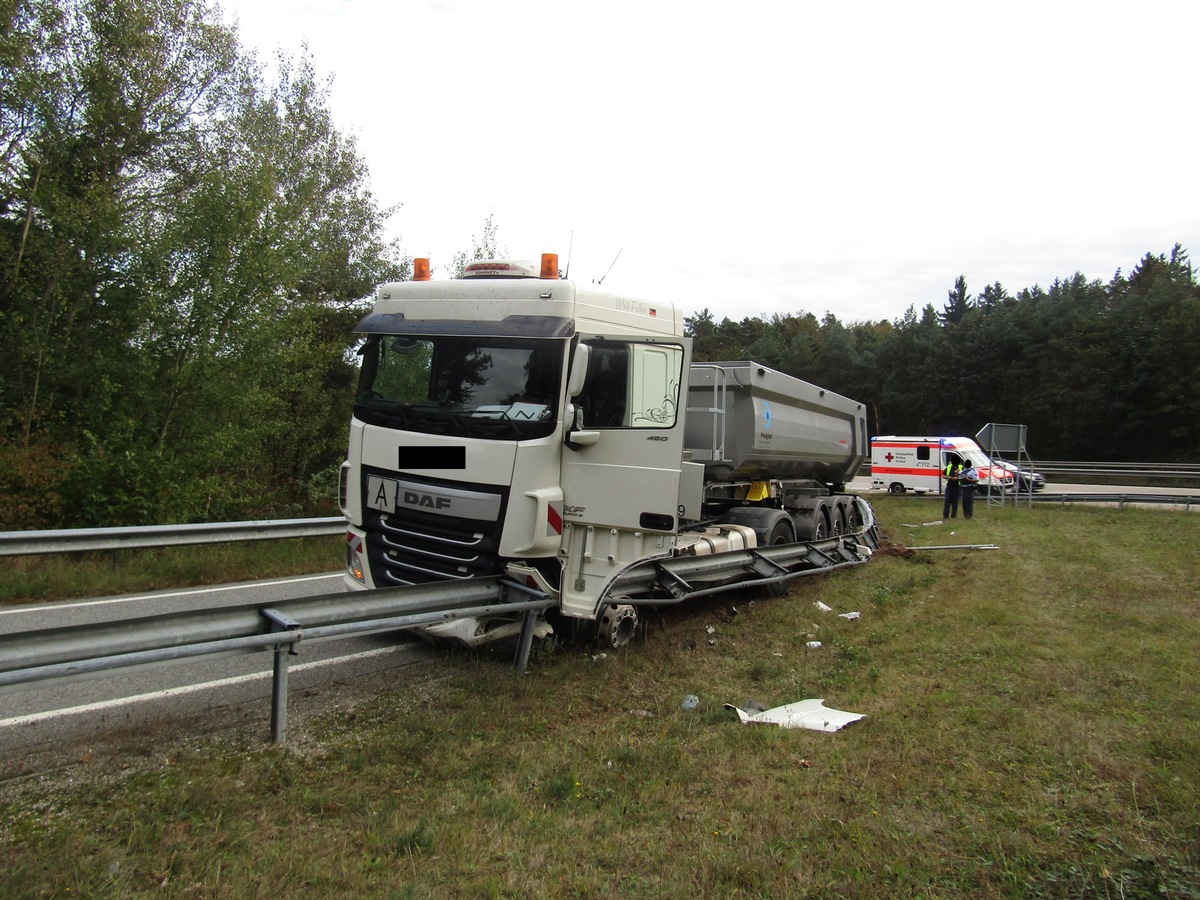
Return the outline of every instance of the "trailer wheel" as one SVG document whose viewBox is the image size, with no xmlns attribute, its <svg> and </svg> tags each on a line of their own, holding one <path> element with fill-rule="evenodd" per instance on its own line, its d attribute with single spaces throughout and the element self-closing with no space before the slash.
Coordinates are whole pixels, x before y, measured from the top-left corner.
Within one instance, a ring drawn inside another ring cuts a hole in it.
<svg viewBox="0 0 1200 900">
<path fill-rule="evenodd" d="M 861 531 L 864 521 L 861 510 L 857 501 L 852 501 L 849 506 L 847 515 L 846 528 L 848 534 L 856 534 Z"/>
<path fill-rule="evenodd" d="M 817 541 L 825 540 L 829 535 L 829 528 L 824 509 L 819 508 L 813 511 L 813 519 L 810 537 L 810 540 Z"/>
<path fill-rule="evenodd" d="M 801 541 L 823 541 L 829 536 L 829 528 L 825 509 L 819 505 L 810 509 L 802 511 L 796 518 L 796 525 L 797 539 Z"/>
<path fill-rule="evenodd" d="M 845 523 L 845 515 L 844 508 L 840 505 L 828 507 L 830 522 L 830 537 L 838 537 L 844 534 L 846 530 Z"/>
<path fill-rule="evenodd" d="M 905 485 L 896 481 L 889 486 L 888 491 L 891 494 L 904 494 L 906 490 Z"/>
<path fill-rule="evenodd" d="M 788 519 L 781 518 L 774 525 L 768 537 L 767 546 L 773 546 L 794 543 L 797 539 L 794 527 Z M 778 598 L 787 594 L 789 584 L 786 580 L 765 585 L 764 589 L 767 597 Z"/>
</svg>

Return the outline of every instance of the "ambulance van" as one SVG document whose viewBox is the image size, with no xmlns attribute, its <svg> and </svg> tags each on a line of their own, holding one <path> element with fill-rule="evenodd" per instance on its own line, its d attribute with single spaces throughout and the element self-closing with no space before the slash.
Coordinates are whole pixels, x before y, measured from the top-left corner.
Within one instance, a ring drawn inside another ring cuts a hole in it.
<svg viewBox="0 0 1200 900">
<path fill-rule="evenodd" d="M 946 466 L 953 459 L 961 460 L 964 466 L 974 466 L 979 472 L 979 491 L 1008 491 L 1014 489 L 1015 481 L 1012 473 L 992 463 L 975 441 L 968 437 L 890 436 L 871 437 L 872 489 L 903 495 L 908 489 L 920 493 L 941 493 L 944 487 Z"/>
</svg>

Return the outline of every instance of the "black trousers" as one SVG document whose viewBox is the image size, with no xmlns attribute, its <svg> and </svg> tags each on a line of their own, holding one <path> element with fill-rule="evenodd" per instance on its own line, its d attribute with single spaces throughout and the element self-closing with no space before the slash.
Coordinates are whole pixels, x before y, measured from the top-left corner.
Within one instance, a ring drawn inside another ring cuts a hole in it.
<svg viewBox="0 0 1200 900">
<path fill-rule="evenodd" d="M 975 485 L 963 485 L 961 488 L 962 509 L 965 518 L 969 519 L 973 517 L 973 505 L 975 490 Z"/>
<path fill-rule="evenodd" d="M 960 488 L 958 482 L 947 482 L 944 493 L 945 498 L 944 503 L 943 518 L 952 518 L 957 516 Z"/>
</svg>

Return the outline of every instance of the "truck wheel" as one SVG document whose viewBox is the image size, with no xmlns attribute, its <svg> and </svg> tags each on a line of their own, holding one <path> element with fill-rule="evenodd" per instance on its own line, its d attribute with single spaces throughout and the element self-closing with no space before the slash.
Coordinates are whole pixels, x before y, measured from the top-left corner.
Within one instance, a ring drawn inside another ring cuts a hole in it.
<svg viewBox="0 0 1200 900">
<path fill-rule="evenodd" d="M 825 511 L 822 507 L 818 506 L 801 513 L 795 518 L 797 539 L 803 541 L 820 541 L 826 539 L 829 535 L 828 523 L 826 518 Z"/>
<path fill-rule="evenodd" d="M 889 486 L 888 491 L 891 494 L 904 494 L 906 490 L 905 485 L 896 481 Z"/>
<path fill-rule="evenodd" d="M 830 536 L 835 537 L 843 535 L 846 531 L 845 520 L 845 513 L 843 507 L 839 506 L 829 507 L 830 527 Z"/>
<path fill-rule="evenodd" d="M 787 519 L 781 519 L 776 522 L 771 531 L 767 542 L 768 546 L 784 545 L 796 542 L 795 529 Z M 772 598 L 778 598 L 786 595 L 789 587 L 789 582 L 782 581 L 764 585 L 765 595 Z"/>
<path fill-rule="evenodd" d="M 813 519 L 811 531 L 810 540 L 817 541 L 825 540 L 829 535 L 829 529 L 824 510 L 818 509 L 813 512 Z"/>
<path fill-rule="evenodd" d="M 847 517 L 846 528 L 848 534 L 856 534 L 862 529 L 864 522 L 862 514 L 857 501 L 852 501 L 849 506 Z"/>
<path fill-rule="evenodd" d="M 627 604 L 608 605 L 597 622 L 597 641 L 603 647 L 615 650 L 620 649 L 632 642 L 638 628 L 638 615 L 635 607 Z"/>
</svg>

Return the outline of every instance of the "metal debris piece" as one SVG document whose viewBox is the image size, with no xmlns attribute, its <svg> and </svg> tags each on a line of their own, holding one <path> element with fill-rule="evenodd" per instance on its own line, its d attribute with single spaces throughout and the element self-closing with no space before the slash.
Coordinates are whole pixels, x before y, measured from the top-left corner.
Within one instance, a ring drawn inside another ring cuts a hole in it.
<svg viewBox="0 0 1200 900">
<path fill-rule="evenodd" d="M 994 544 L 962 544 L 958 545 L 937 545 L 921 547 L 910 547 L 906 549 L 911 551 L 934 550 L 964 550 L 968 549 L 975 550 L 991 550 L 1000 549 L 998 545 Z"/>
<path fill-rule="evenodd" d="M 732 704 L 725 704 L 725 708 L 735 711 L 743 724 L 773 724 L 785 728 L 802 728 L 832 733 L 838 731 L 847 725 L 866 717 L 865 714 L 857 714 L 825 707 L 823 699 L 809 699 L 754 713 L 750 713 Z"/>
</svg>

